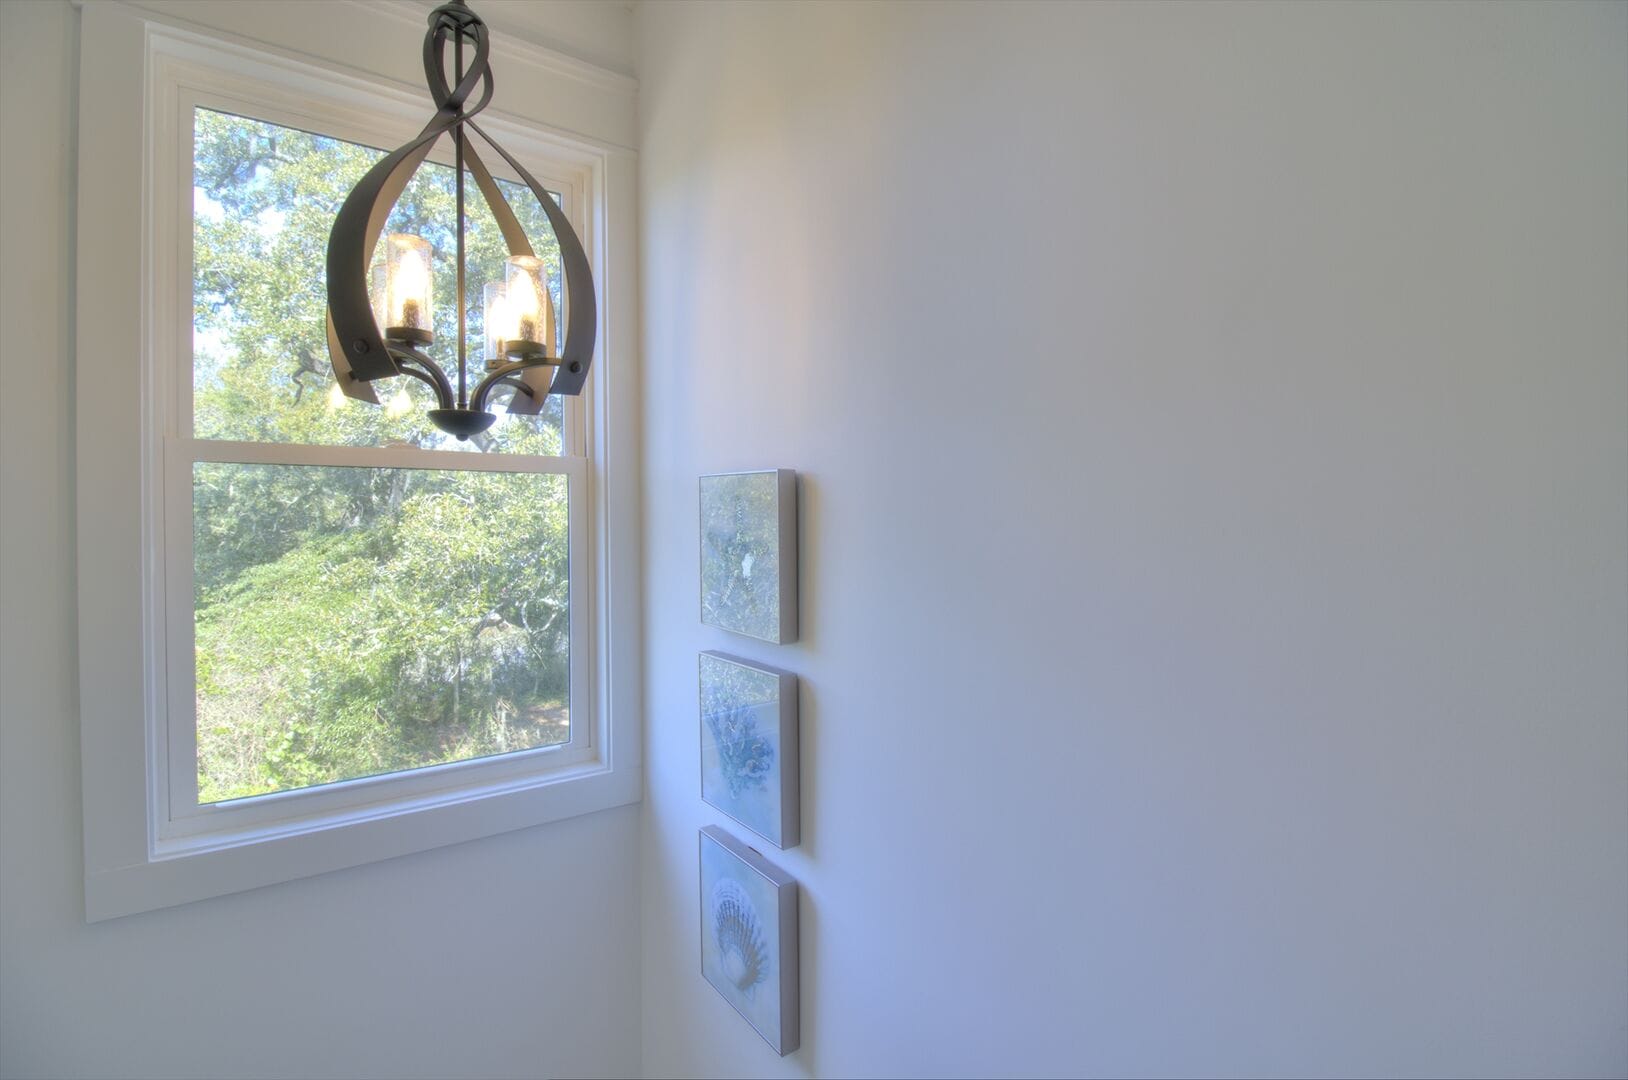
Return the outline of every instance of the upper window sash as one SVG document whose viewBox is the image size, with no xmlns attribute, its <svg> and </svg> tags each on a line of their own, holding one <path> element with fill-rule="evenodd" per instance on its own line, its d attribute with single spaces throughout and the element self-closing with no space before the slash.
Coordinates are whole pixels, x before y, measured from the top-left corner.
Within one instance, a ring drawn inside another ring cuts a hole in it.
<svg viewBox="0 0 1628 1080">
<path fill-rule="evenodd" d="M 158 430 L 171 437 L 193 436 L 194 344 L 192 334 L 194 310 L 194 118 L 198 108 L 225 113 L 386 151 L 419 133 L 428 103 L 421 103 L 416 114 L 384 108 L 380 99 L 357 105 L 354 92 L 335 99 L 292 92 L 282 83 L 161 55 L 159 65 L 153 149 L 153 190 L 174 190 L 174 200 L 156 199 L 151 209 L 152 235 L 161 241 L 154 245 L 151 283 L 153 311 L 174 311 L 175 321 L 155 320 L 154 330 L 159 356 L 175 360 L 154 372 Z M 482 125 L 520 159 L 546 189 L 560 195 L 560 205 L 585 245 L 592 251 L 593 215 L 587 212 L 591 170 L 585 165 L 572 165 L 532 129 L 483 114 Z M 562 455 L 581 457 L 590 454 L 590 419 L 594 379 L 579 396 L 562 397 Z M 483 155 L 494 178 L 516 185 L 522 182 L 499 156 Z M 441 139 L 426 161 L 449 168 L 455 163 L 448 138 Z M 480 372 L 481 358 L 471 353 L 471 374 Z M 312 444 L 343 451 L 341 444 Z M 394 379 L 376 385 L 393 387 Z M 469 451 L 442 451 L 462 455 Z"/>
</svg>

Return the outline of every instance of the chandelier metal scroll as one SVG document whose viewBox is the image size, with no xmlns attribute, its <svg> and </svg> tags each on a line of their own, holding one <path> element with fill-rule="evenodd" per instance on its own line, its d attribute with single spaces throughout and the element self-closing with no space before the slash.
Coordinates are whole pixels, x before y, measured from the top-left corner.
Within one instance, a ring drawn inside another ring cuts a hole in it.
<svg viewBox="0 0 1628 1080">
<path fill-rule="evenodd" d="M 337 384 L 346 396 L 379 404 L 372 382 L 400 374 L 421 380 L 434 391 L 438 407 L 427 412 L 436 427 L 463 440 L 488 428 L 496 419 L 487 406 L 498 388 L 513 389 L 509 412 L 536 415 L 549 394 L 578 395 L 586 381 L 594 347 L 597 313 L 590 263 L 565 214 L 532 175 L 473 120 L 493 99 L 489 30 L 462 0 L 453 0 L 431 11 L 423 48 L 425 76 L 437 111 L 418 136 L 376 163 L 348 195 L 335 221 L 327 249 L 328 347 Z M 455 157 L 457 358 L 455 380 L 423 350 L 433 341 L 429 244 L 417 237 L 396 234 L 387 238 L 382 281 L 370 299 L 369 270 L 387 218 L 406 186 L 443 134 L 452 136 Z M 467 169 L 490 208 L 509 252 L 505 283 L 486 285 L 483 327 L 487 341 L 486 364 L 472 388 L 467 355 L 465 225 L 465 173 Z M 554 354 L 553 304 L 532 245 L 469 135 L 479 136 L 527 185 L 540 204 L 557 239 L 564 280 L 565 336 L 558 355 Z M 454 73 L 449 81 L 445 56 L 450 38 Z M 465 44 L 474 48 L 466 68 Z"/>
</svg>

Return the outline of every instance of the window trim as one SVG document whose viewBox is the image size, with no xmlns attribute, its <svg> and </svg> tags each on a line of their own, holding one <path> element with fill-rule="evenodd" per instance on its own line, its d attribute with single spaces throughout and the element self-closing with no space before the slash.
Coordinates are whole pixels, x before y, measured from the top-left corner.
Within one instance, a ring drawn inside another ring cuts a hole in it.
<svg viewBox="0 0 1628 1080">
<path fill-rule="evenodd" d="M 586 394 L 566 408 L 566 457 L 529 460 L 423 449 L 278 446 L 193 440 L 190 431 L 190 334 L 190 288 L 181 287 L 191 246 L 190 126 L 180 131 L 182 107 L 233 108 L 278 124 L 302 116 L 312 130 L 375 145 L 417 131 L 430 107 L 425 94 L 206 33 L 116 3 L 87 5 L 82 25 L 77 334 L 81 701 L 87 916 L 92 921 L 335 869 L 634 802 L 640 793 L 636 497 L 638 468 L 632 429 L 636 358 L 621 347 L 632 338 L 630 241 L 609 241 L 608 220 L 631 215 L 633 156 L 629 150 L 498 113 L 482 122 L 522 160 L 542 154 L 569 167 L 543 170 L 571 188 L 572 212 L 592 261 L 601 294 L 599 348 Z M 317 464 L 563 472 L 570 484 L 573 623 L 581 607 L 586 716 L 578 716 L 578 629 L 572 628 L 572 727 L 588 736 L 569 751 L 543 748 L 242 800 L 179 817 L 168 812 L 167 698 L 180 650 L 166 648 L 180 592 L 191 621 L 191 566 L 166 580 L 166 527 L 190 536 L 190 498 L 163 500 L 178 466 L 223 455 Z M 99 171 L 99 161 L 141 161 L 140 184 L 129 170 Z M 109 326 L 140 327 L 140 333 L 109 335 Z M 224 822 L 201 830 L 198 818 Z"/>
</svg>

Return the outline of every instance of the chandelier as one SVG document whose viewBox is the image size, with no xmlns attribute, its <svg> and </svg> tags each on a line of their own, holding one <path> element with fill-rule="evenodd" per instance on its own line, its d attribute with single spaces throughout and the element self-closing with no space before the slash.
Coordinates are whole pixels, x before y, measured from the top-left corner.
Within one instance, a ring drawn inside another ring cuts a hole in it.
<svg viewBox="0 0 1628 1080">
<path fill-rule="evenodd" d="M 452 0 L 431 11 L 423 52 L 426 78 L 437 112 L 416 138 L 384 157 L 367 172 L 344 201 L 330 236 L 327 259 L 329 353 L 338 387 L 348 397 L 379 404 L 373 381 L 404 374 L 431 387 L 438 405 L 426 414 L 438 428 L 462 440 L 487 429 L 497 419 L 488 407 L 494 391 L 511 388 L 510 414 L 536 415 L 549 394 L 578 395 L 586 380 L 595 340 L 596 308 L 590 264 L 565 214 L 529 172 L 473 120 L 493 98 L 488 29 L 463 0 Z M 432 246 L 421 237 L 405 234 L 387 235 L 372 297 L 369 292 L 369 269 L 391 208 L 440 138 L 450 133 L 455 156 L 457 365 L 456 381 L 424 351 L 433 341 Z M 472 387 L 467 355 L 465 227 L 466 170 L 488 204 L 509 252 L 501 280 L 486 282 L 482 288 L 484 365 Z M 512 209 L 477 151 L 471 135 L 479 136 L 527 185 L 541 206 L 557 240 L 564 280 L 565 331 L 563 347 L 555 355 L 555 311 L 543 268 Z M 454 72 L 448 81 L 445 52 L 450 38 Z M 474 48 L 466 68 L 465 44 Z"/>
</svg>

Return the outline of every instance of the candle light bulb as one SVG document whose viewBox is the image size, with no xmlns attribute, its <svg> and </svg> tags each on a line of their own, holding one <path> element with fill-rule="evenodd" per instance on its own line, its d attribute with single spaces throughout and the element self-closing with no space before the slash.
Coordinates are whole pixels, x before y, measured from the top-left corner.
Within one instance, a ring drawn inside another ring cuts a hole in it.
<svg viewBox="0 0 1628 1080">
<path fill-rule="evenodd" d="M 528 255 L 518 255 L 507 258 L 505 268 L 507 304 L 514 326 L 510 341 L 521 343 L 521 352 L 529 357 L 548 356 L 553 346 L 553 309 L 551 300 L 543 284 L 543 265 L 541 259 Z"/>
<path fill-rule="evenodd" d="M 400 315 L 397 325 L 415 329 L 423 329 L 424 315 L 422 308 L 422 300 L 429 273 L 420 254 L 412 249 L 403 253 L 397 268 L 398 278 L 398 295 L 400 299 Z"/>
<path fill-rule="evenodd" d="M 412 401 L 404 386 L 390 399 L 386 407 L 386 414 L 393 418 L 398 418 L 407 414 L 412 408 Z"/>
<path fill-rule="evenodd" d="M 517 338 L 534 343 L 539 340 L 538 327 L 540 307 L 540 301 L 530 274 L 519 274 L 513 280 L 515 295 L 513 299 L 513 309 L 517 324 Z"/>
<path fill-rule="evenodd" d="M 513 333 L 515 322 L 512 311 L 505 297 L 500 295 L 495 301 L 492 310 L 492 318 L 495 330 L 504 335 L 509 335 Z"/>
<path fill-rule="evenodd" d="M 340 385 L 336 381 L 331 387 L 327 397 L 327 408 L 330 410 L 336 410 L 344 406 L 346 402 L 346 397 Z"/>
<path fill-rule="evenodd" d="M 486 344 L 486 358 L 489 366 L 500 366 L 506 359 L 505 342 L 514 337 L 514 322 L 504 284 L 499 282 L 489 282 L 483 286 L 484 313 L 483 327 Z"/>
</svg>

